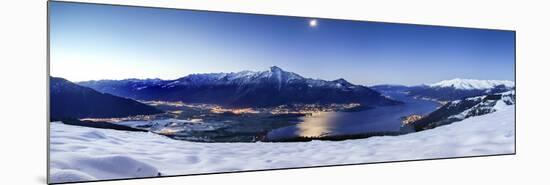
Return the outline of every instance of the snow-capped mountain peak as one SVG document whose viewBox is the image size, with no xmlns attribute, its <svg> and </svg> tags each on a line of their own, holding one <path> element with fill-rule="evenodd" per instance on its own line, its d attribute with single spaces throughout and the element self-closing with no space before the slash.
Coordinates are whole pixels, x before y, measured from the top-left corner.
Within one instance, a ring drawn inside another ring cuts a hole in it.
<svg viewBox="0 0 550 185">
<path fill-rule="evenodd" d="M 259 73 L 263 74 L 259 76 L 275 79 L 277 82 L 281 83 L 290 82 L 288 81 L 295 80 L 301 80 L 305 78 L 293 72 L 291 72 L 285 71 L 279 67 L 275 66 L 273 66 L 267 71 L 259 72 Z"/>
<path fill-rule="evenodd" d="M 342 78 L 339 78 L 339 79 L 332 81 L 338 83 L 345 85 L 350 85 L 351 83 Z"/>
<path fill-rule="evenodd" d="M 429 85 L 427 86 L 434 87 L 453 87 L 457 89 L 467 90 L 480 89 L 491 89 L 502 85 L 508 88 L 515 87 L 515 82 L 507 80 L 482 80 L 470 79 L 466 79 L 454 78 L 456 79 L 446 80 Z"/>
<path fill-rule="evenodd" d="M 283 71 L 280 67 L 276 66 L 271 66 L 270 69 L 270 71 L 275 73 L 276 72 L 282 72 Z"/>
<path fill-rule="evenodd" d="M 295 73 L 285 71 L 277 66 L 271 66 L 268 70 L 262 71 L 245 71 L 226 73 L 218 73 L 196 74 L 189 75 L 182 78 L 178 79 L 179 82 L 183 82 L 183 84 L 187 84 L 199 81 L 201 85 L 202 84 L 217 84 L 221 83 L 225 84 L 229 83 L 246 84 L 255 84 L 263 82 L 269 80 L 279 83 L 287 83 L 292 80 L 301 80 L 305 79 L 305 78 Z"/>
</svg>

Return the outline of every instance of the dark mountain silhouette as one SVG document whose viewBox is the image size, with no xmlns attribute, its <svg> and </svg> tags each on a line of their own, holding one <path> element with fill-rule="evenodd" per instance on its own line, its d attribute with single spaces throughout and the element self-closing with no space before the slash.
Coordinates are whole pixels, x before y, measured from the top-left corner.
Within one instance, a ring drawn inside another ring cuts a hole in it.
<svg viewBox="0 0 550 185">
<path fill-rule="evenodd" d="M 146 105 L 131 99 L 119 97 L 110 94 L 98 92 L 90 88 L 80 86 L 62 78 L 50 77 L 50 116 L 52 121 L 80 118 L 98 118 L 121 117 L 136 115 L 141 115 L 161 113 L 161 111 L 151 106 Z"/>
</svg>

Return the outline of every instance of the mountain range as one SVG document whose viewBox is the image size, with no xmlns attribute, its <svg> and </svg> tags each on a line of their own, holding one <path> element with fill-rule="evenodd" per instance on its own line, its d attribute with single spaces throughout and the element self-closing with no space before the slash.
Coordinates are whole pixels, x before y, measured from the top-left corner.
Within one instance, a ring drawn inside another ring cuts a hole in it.
<svg viewBox="0 0 550 185">
<path fill-rule="evenodd" d="M 397 91 L 405 93 L 412 97 L 433 99 L 441 101 L 449 101 L 461 99 L 468 97 L 478 96 L 499 93 L 510 91 L 515 89 L 515 84 L 513 81 L 501 80 L 486 80 L 464 79 L 455 78 L 457 79 L 446 80 L 432 84 L 427 84 L 414 86 L 392 85 L 382 85 L 372 86 L 371 88 L 378 91 Z"/>
<path fill-rule="evenodd" d="M 161 111 L 151 106 L 143 104 L 134 100 L 116 96 L 106 93 L 98 92 L 90 88 L 81 86 L 73 83 L 65 79 L 56 77 L 50 77 L 50 117 L 52 121 L 85 118 L 100 118 L 123 117 L 135 115 L 140 115 L 161 113 Z"/>
<path fill-rule="evenodd" d="M 505 88 L 511 88 L 515 87 L 515 83 L 513 81 L 505 80 L 486 80 L 468 79 L 464 79 L 456 78 L 454 79 L 441 81 L 433 84 L 431 84 L 427 85 L 433 88 L 453 88 L 463 90 L 477 90 L 475 89 L 482 90 L 493 89 L 501 86 Z"/>
<path fill-rule="evenodd" d="M 227 73 L 192 74 L 173 80 L 149 79 L 105 80 L 80 82 L 77 84 L 94 89 L 100 92 L 112 94 L 118 96 L 141 100 L 183 101 L 189 103 L 209 103 L 232 107 L 270 107 L 288 104 L 321 104 L 344 103 L 360 103 L 367 106 L 394 105 L 403 103 L 384 96 L 368 87 L 351 83 L 343 79 L 339 79 L 331 81 L 303 77 L 295 73 L 286 71 L 273 65 L 266 71 L 246 71 Z"/>
</svg>

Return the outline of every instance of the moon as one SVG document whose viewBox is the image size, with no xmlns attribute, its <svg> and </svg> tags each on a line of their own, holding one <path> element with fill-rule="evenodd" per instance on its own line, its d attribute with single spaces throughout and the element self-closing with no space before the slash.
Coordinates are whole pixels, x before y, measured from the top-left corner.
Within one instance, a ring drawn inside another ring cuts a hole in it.
<svg viewBox="0 0 550 185">
<path fill-rule="evenodd" d="M 309 21 L 309 26 L 312 27 L 316 27 L 317 25 L 317 20 L 315 19 L 313 19 Z"/>
</svg>

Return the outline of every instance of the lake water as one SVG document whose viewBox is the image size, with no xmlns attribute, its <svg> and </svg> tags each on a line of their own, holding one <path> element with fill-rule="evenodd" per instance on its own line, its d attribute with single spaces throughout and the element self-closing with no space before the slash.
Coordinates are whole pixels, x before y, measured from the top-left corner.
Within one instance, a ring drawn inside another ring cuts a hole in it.
<svg viewBox="0 0 550 185">
<path fill-rule="evenodd" d="M 436 110 L 439 105 L 437 102 L 411 98 L 400 92 L 381 92 L 385 95 L 404 102 L 406 104 L 394 106 L 384 106 L 357 112 L 329 112 L 317 114 L 309 117 L 301 118 L 298 124 L 277 129 L 270 131 L 267 135 L 267 140 L 283 140 L 287 138 L 294 138 L 298 136 L 308 137 L 331 136 L 383 132 L 400 132 L 404 133 L 409 132 L 401 127 L 401 121 L 402 117 L 414 114 L 424 115 Z"/>
</svg>

